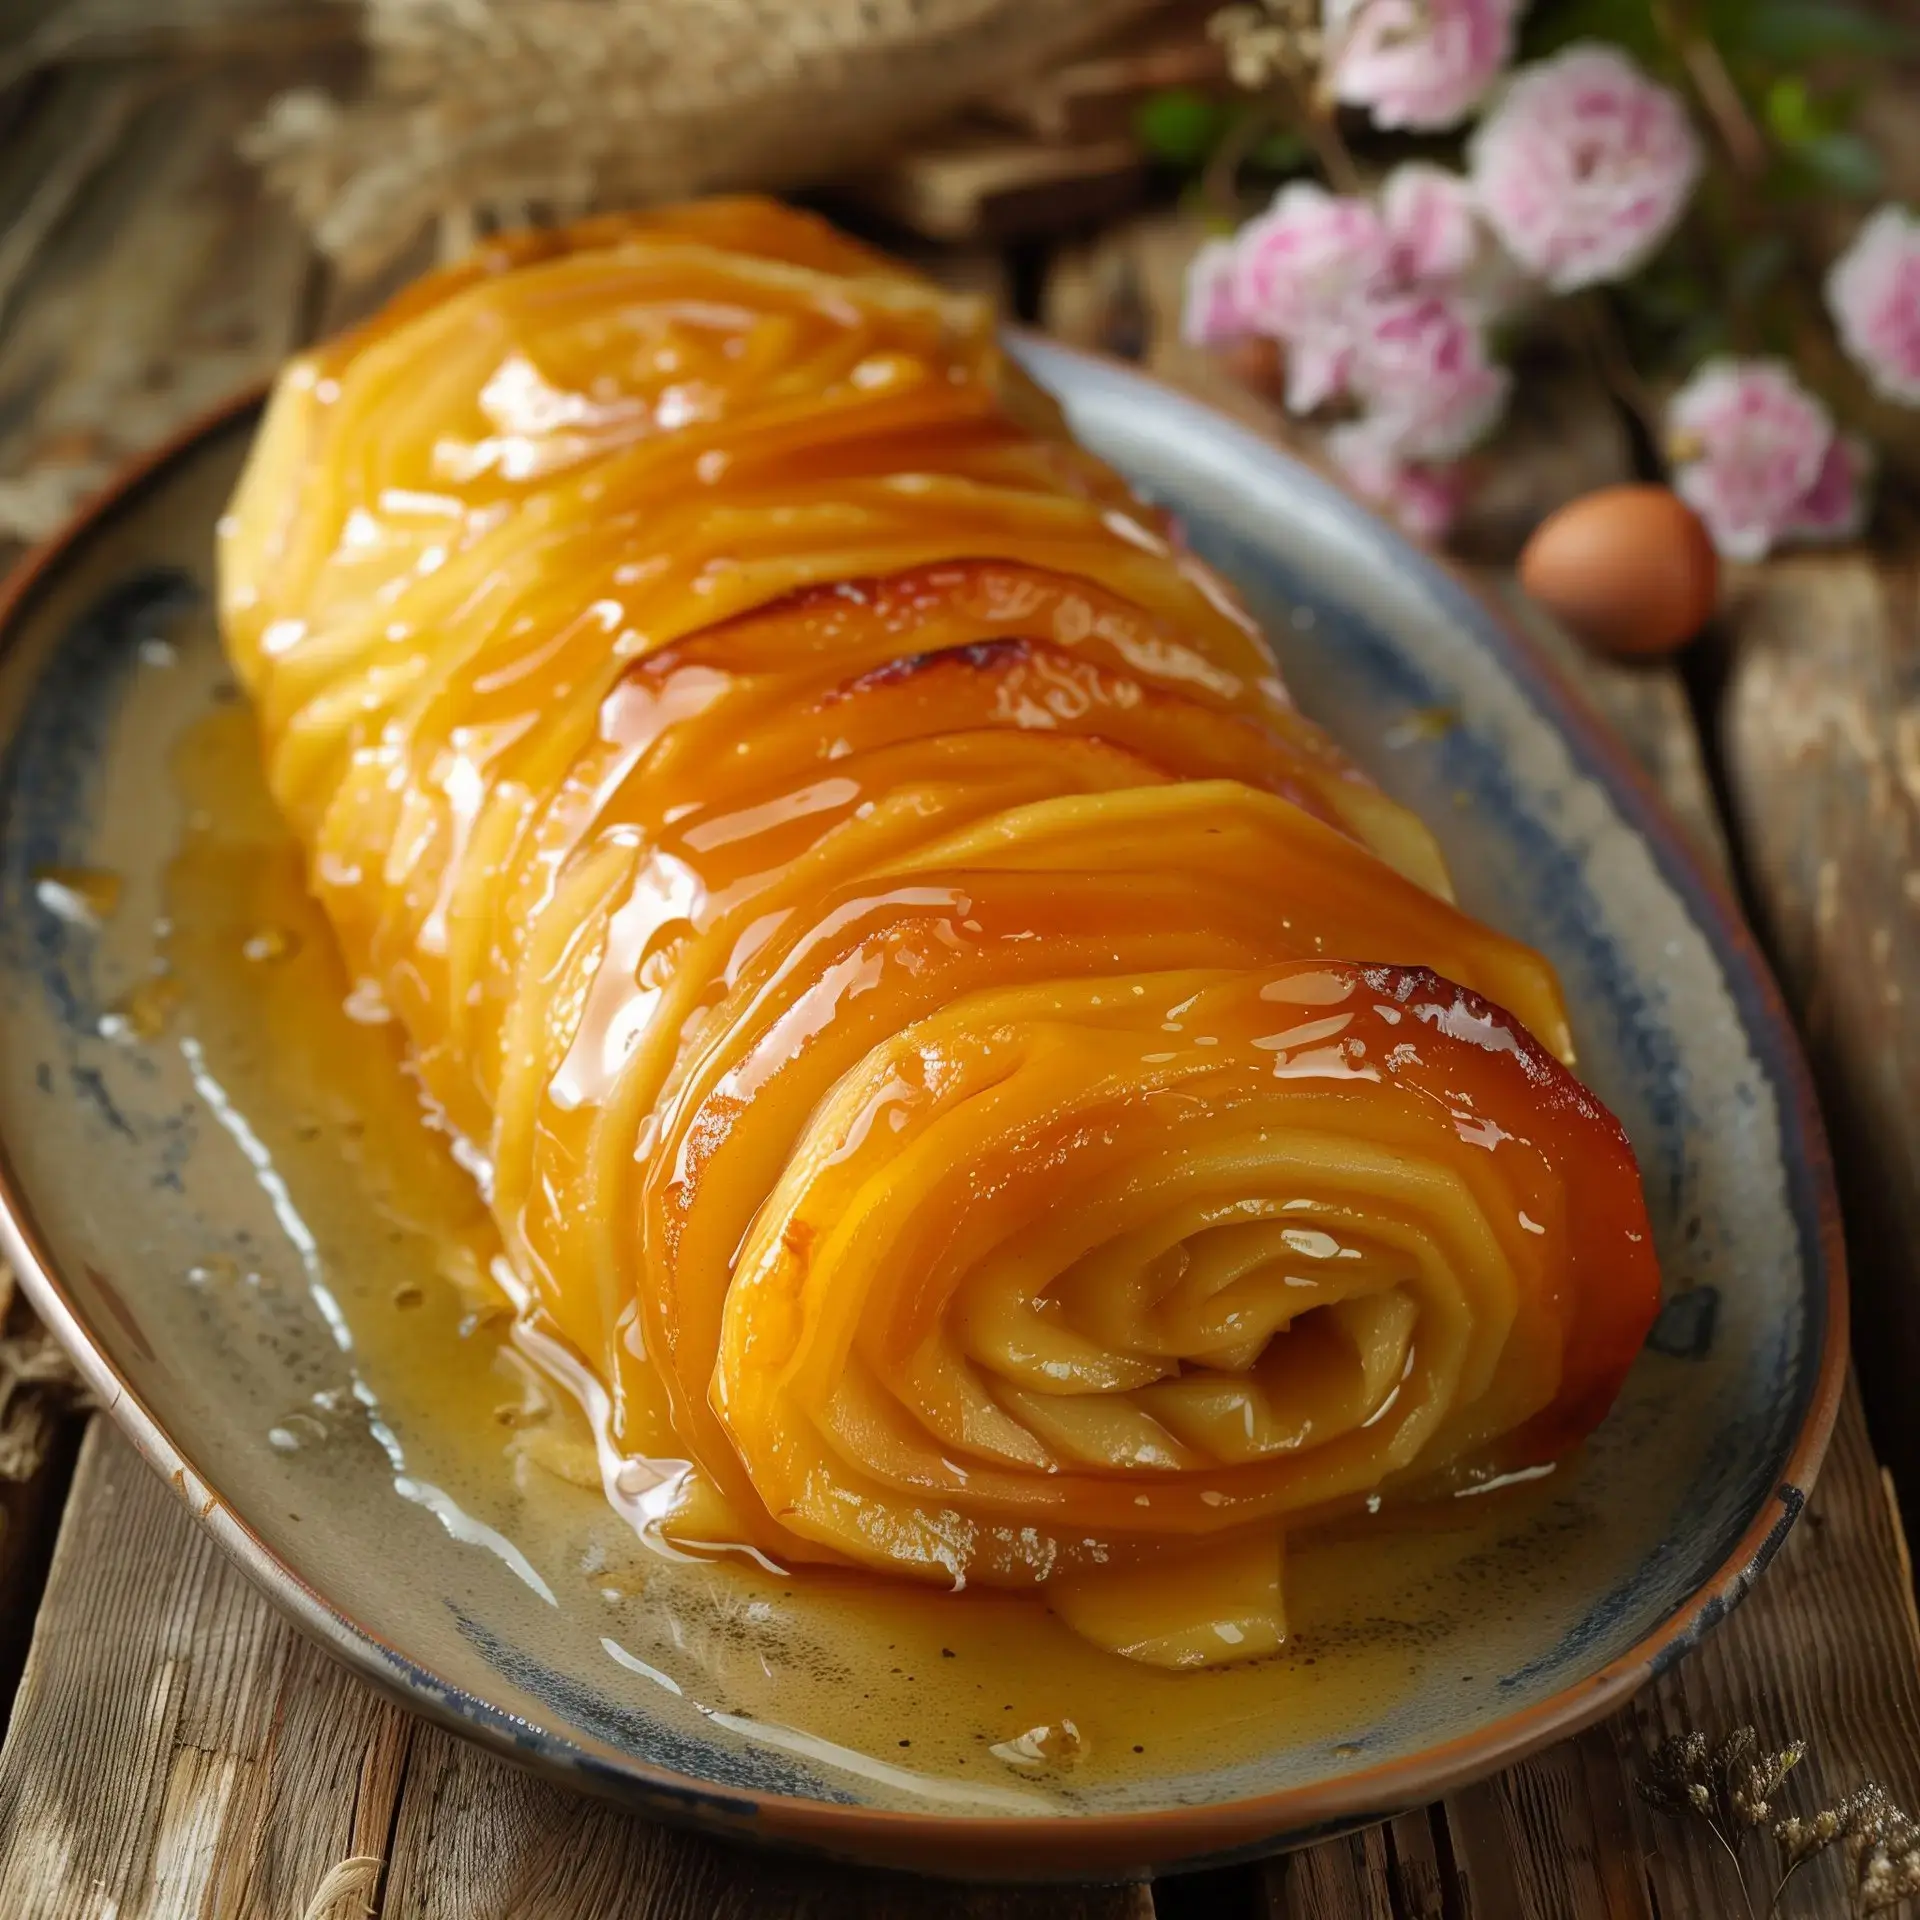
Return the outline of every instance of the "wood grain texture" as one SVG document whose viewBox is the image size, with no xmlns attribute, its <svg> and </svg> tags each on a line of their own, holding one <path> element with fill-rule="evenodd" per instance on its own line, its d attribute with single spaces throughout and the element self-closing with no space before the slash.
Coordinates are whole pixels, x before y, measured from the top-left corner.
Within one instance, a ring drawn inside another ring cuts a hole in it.
<svg viewBox="0 0 1920 1920">
<path fill-rule="evenodd" d="M 1272 1920 L 1396 1920 L 1397 1909 L 1392 1881 L 1387 1826 L 1380 1825 L 1275 1862 L 1265 1875 L 1267 1910 Z"/>
<path fill-rule="evenodd" d="M 1857 1383 L 1849 1382 L 1826 1465 L 1801 1521 L 1754 1593 L 1693 1652 L 1603 1730 L 1581 1738 L 1579 1773 L 1563 1767 L 1557 1750 L 1491 1784 L 1522 1879 L 1522 1913 L 1581 1914 L 1589 1883 L 1599 1886 L 1606 1915 L 1712 1918 L 1738 1902 L 1719 1850 L 1699 1830 L 1650 1813 L 1629 1782 L 1661 1737 L 1692 1727 L 1716 1736 L 1748 1723 L 1773 1745 L 1804 1736 L 1813 1751 L 1785 1793 L 1785 1808 L 1807 1812 L 1870 1775 L 1907 1806 L 1920 1806 L 1920 1646 L 1897 1516 L 1885 1497 Z M 1511 587 L 1501 590 L 1531 636 L 1622 735 L 1706 860 L 1726 870 L 1728 846 L 1685 693 L 1670 669 L 1622 666 L 1587 655 Z M 1748 712 L 1768 737 L 1805 725 L 1817 672 L 1790 686 L 1754 686 L 1756 610 L 1792 595 L 1802 562 L 1769 567 L 1737 593 L 1730 616 L 1740 640 L 1730 713 Z M 1554 1791 L 1586 1800 L 1554 1868 L 1577 1876 L 1546 1905 L 1524 1883 L 1548 1836 L 1530 1831 L 1543 1767 L 1559 1776 Z M 1780 760 L 1761 775 L 1732 755 L 1737 792 L 1763 786 L 1773 808 L 1792 814 L 1806 799 Z M 1823 825 L 1805 829 L 1816 846 L 1859 845 L 1875 831 L 1841 799 Z M 1830 683 L 1819 699 L 1874 705 L 1890 738 L 1900 733 L 1894 688 L 1883 678 L 1843 696 Z M 1764 857 L 1752 805 L 1743 798 L 1739 823 L 1750 870 Z M 1802 604 L 1787 615 L 1796 648 L 1827 628 Z M 1849 1234 L 1857 1268 L 1864 1216 L 1852 1212 Z M 1862 562 L 1817 562 L 1815 573 L 1838 565 L 1880 571 Z M 1828 659 L 1828 671 L 1842 679 L 1858 670 Z M 1761 1869 L 1768 1850 L 1755 1839 L 1751 1865 Z M 1802 1000 L 1816 1052 L 1820 1025 Z M 1785 948 L 1777 950 L 1792 982 L 1796 961 Z M 1914 749 L 1920 756 L 1920 720 L 1909 717 Z M 1802 1876 L 1818 1884 L 1825 1867 Z"/>
<path fill-rule="evenodd" d="M 1138 201 L 1145 183 L 1145 166 L 1136 143 L 1127 133 L 1064 143 L 1011 137 L 993 126 L 967 121 L 955 126 L 944 138 L 919 143 L 895 155 L 877 169 L 843 183 L 841 190 L 863 208 L 926 238 L 976 243 L 1016 239 L 1114 215 Z"/>
<path fill-rule="evenodd" d="M 1851 1219 L 1858 1363 L 1875 1417 L 1875 1436 L 1912 1515 L 1920 1512 L 1920 1404 L 1911 1387 L 1920 1354 L 1920 568 L 1850 555 L 1781 561 L 1736 582 L 1726 620 L 1733 651 L 1725 698 L 1724 749 L 1754 898 L 1803 1028 L 1821 1085 Z"/>
<path fill-rule="evenodd" d="M 1146 1889 L 977 1889 L 806 1863 L 660 1827 L 541 1780 L 407 1715 L 312 1647 L 276 1616 L 104 1419 L 89 1430 L 0 1766 L 0 1914 L 21 1920 L 295 1920 L 330 1868 L 356 1854 L 388 1862 L 375 1907 L 382 1920 L 747 1920 L 1153 1920 Z"/>
<path fill-rule="evenodd" d="M 1808 1813 L 1868 1778 L 1879 1780 L 1904 1807 L 1920 1806 L 1920 1653 L 1903 1600 L 1903 1574 L 1891 1510 L 1882 1493 L 1857 1389 L 1849 1385 L 1825 1468 L 1804 1516 L 1754 1594 L 1690 1656 L 1608 1725 L 1623 1761 L 1636 1769 L 1658 1739 L 1690 1727 L 1716 1734 L 1750 1723 L 1770 1746 L 1804 1736 L 1811 1752 L 1781 1793 L 1781 1811 Z M 1730 1909 L 1731 1892 L 1724 1868 L 1693 1827 L 1653 1813 L 1634 1797 L 1626 1809 L 1656 1913 L 1664 1920 L 1683 1915 L 1716 1916 Z M 1838 1913 L 1838 1872 L 1819 1864 L 1804 1875 Z M 1757 1839 L 1749 1844 L 1755 1865 L 1768 1859 L 1768 1846 Z M 1802 1891 L 1805 1912 L 1822 1910 Z"/>
<path fill-rule="evenodd" d="M 1144 1887 L 1083 1890 L 975 1888 L 831 1866 L 726 1845 L 693 1833 L 653 1825 L 521 1773 L 480 1750 L 431 1728 L 417 1733 L 383 1904 L 381 1920 L 589 1920 L 630 1912 L 664 1920 L 803 1920 L 1055 1920 L 1154 1920 L 1151 1896 Z"/>
<path fill-rule="evenodd" d="M 1433 1807 L 1398 1816 L 1384 1823 L 1396 1920 L 1447 1920 L 1455 1882 L 1449 1840 L 1444 1858 L 1439 1826 L 1444 1823 L 1444 1811 Z"/>
<path fill-rule="evenodd" d="M 1580 1775 L 1561 1768 L 1557 1751 L 1493 1784 L 1509 1837 L 1526 1831 L 1536 1770 L 1551 1765 L 1567 1794 L 1586 1781 L 1582 1818 L 1568 1825 L 1563 1864 L 1574 1862 L 1583 1831 L 1596 1843 L 1585 1873 L 1603 1886 L 1606 1915 L 1717 1916 L 1738 1900 L 1719 1851 L 1697 1830 L 1650 1813 L 1627 1783 L 1661 1737 L 1692 1727 L 1716 1736 L 1748 1723 L 1773 1745 L 1804 1736 L 1813 1750 L 1785 1793 L 1784 1807 L 1805 1812 L 1871 1776 L 1907 1806 L 1920 1805 L 1920 1646 L 1898 1520 L 1885 1495 L 1857 1384 L 1849 1381 L 1827 1462 L 1803 1518 L 1755 1592 L 1688 1657 L 1606 1726 L 1612 1758 L 1596 1733 L 1582 1737 Z M 1837 706 L 1855 717 L 1839 729 L 1858 739 L 1863 711 L 1872 708 L 1890 742 L 1907 736 L 1920 770 L 1920 722 L 1910 697 L 1904 737 L 1896 689 L 1887 672 L 1861 686 L 1858 663 L 1834 660 L 1788 684 L 1767 684 L 1766 658 L 1798 660 L 1811 635 L 1833 632 L 1832 607 L 1820 616 L 1796 597 L 1835 567 L 1887 577 L 1869 562 L 1778 563 L 1739 589 L 1729 617 L 1739 638 L 1728 733 L 1746 859 L 1764 901 L 1767 851 L 1754 803 L 1763 796 L 1770 815 L 1798 818 L 1809 796 L 1781 757 L 1762 770 L 1739 741 L 1742 724 L 1773 742 L 1814 724 L 1808 714 Z M 1623 736 L 1707 859 L 1725 869 L 1728 848 L 1684 692 L 1671 671 L 1613 665 L 1584 653 L 1509 588 L 1510 603 L 1531 634 Z M 1801 821 L 1810 847 L 1899 861 L 1902 831 L 1853 813 L 1848 796 L 1829 796 L 1830 813 L 1816 825 Z M 1859 902 L 1901 896 L 1885 871 L 1852 877 Z M 1576 1905 L 1522 1906 L 1522 1912 L 1581 1913 L 1579 1885 L 1565 1893 Z M 1803 1015 L 1817 1054 L 1822 1025 L 1803 993 Z M 1791 986 L 1799 965 L 1790 944 L 1776 948 Z M 1864 1215 L 1849 1214 L 1856 1270 Z M 1885 769 L 1877 790 L 1888 805 L 1898 776 Z M 1772 643 L 1760 610 L 1785 623 Z M 1751 1865 L 1758 1871 L 1768 1851 L 1754 1840 Z M 1524 1845 L 1515 1857 L 1531 1863 L 1537 1848 Z M 1920 800 L 1920 772 L 1904 803 Z"/>
<path fill-rule="evenodd" d="M 1227 78 L 1221 44 L 1205 30 L 1213 8 L 1210 0 L 1176 0 L 1088 51 L 1063 61 L 977 104 L 975 112 L 1039 140 L 1068 142 L 1133 136 L 1135 117 L 1141 103 L 1158 90 L 1172 88 L 1219 88 Z"/>
<path fill-rule="evenodd" d="M 0 542 L 33 540 L 55 528 L 123 462 L 273 366 L 294 341 L 308 268 L 305 245 L 260 197 L 230 147 L 235 130 L 255 111 L 271 77 L 249 73 L 237 79 L 137 80 L 86 74 L 97 114 L 123 119 L 111 152 L 97 157 L 87 179 L 15 271 L 12 312 L 0 341 Z M 55 90 L 39 111 L 53 113 L 67 96 Z"/>
<path fill-rule="evenodd" d="M 1480 577 L 1485 592 L 1621 739 L 1653 784 L 1705 865 L 1731 882 L 1731 854 L 1688 697 L 1677 670 L 1660 664 L 1629 665 L 1596 656 L 1581 646 L 1507 575 L 1487 572 Z"/>
<path fill-rule="evenodd" d="M 379 1786 L 377 1755 L 411 1725 L 285 1627 L 111 1427 L 98 1420 L 85 1442 L 31 1652 L 0 1759 L 0 1913 L 33 1920 L 102 1920 L 111 1915 L 190 1920 L 295 1920 L 328 1867 L 352 1850 L 362 1818 L 361 1780 Z"/>
<path fill-rule="evenodd" d="M 77 1381 L 65 1369 L 63 1381 L 16 1385 L 6 1424 L 15 1426 L 16 1452 L 0 1482 L 0 1710 L 10 1703 L 30 1648 L 35 1614 L 43 1590 L 52 1547 L 69 1487 L 85 1416 L 73 1403 L 81 1396 Z M 7 1262 L 0 1257 L 0 1363 L 32 1341 L 44 1339 Z"/>
</svg>

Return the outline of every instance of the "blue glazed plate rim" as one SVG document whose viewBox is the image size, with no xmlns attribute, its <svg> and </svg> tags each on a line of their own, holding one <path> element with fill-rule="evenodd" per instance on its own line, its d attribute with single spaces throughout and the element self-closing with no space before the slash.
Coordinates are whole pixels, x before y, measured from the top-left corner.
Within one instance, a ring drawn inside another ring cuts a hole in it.
<svg viewBox="0 0 1920 1920">
<path fill-rule="evenodd" d="M 223 1549 L 296 1626 L 413 1710 L 556 1777 L 660 1815 L 841 1858 L 987 1878 L 1138 1875 L 1250 1857 L 1324 1836 L 1441 1795 L 1590 1725 L 1683 1655 L 1746 1594 L 1798 1518 L 1827 1447 L 1847 1376 L 1847 1284 L 1839 1211 L 1825 1131 L 1798 1037 L 1763 955 L 1726 886 L 1700 862 L 1648 776 L 1582 696 L 1463 572 L 1414 548 L 1323 476 L 1223 415 L 1122 363 L 1030 335 L 1014 335 L 1014 352 L 1045 386 L 1048 367 L 1136 391 L 1179 429 L 1210 434 L 1351 527 L 1488 647 L 1610 793 L 1715 952 L 1756 1055 L 1778 1095 L 1793 1214 L 1806 1238 L 1820 1298 L 1808 1302 L 1819 1364 L 1779 1481 L 1721 1563 L 1650 1635 L 1600 1669 L 1541 1702 L 1418 1753 L 1326 1781 L 1228 1802 L 1147 1812 L 1025 1818 L 923 1814 L 713 1787 L 617 1751 L 559 1737 L 419 1666 L 305 1581 L 223 1499 L 126 1380 L 62 1281 L 0 1139 L 0 1242 L 37 1310 L 119 1426 Z M 23 614 L 81 544 L 203 442 L 240 426 L 265 398 L 264 382 L 222 401 L 124 469 L 58 532 L 23 559 L 0 591 L 0 656 L 12 646 Z"/>
</svg>

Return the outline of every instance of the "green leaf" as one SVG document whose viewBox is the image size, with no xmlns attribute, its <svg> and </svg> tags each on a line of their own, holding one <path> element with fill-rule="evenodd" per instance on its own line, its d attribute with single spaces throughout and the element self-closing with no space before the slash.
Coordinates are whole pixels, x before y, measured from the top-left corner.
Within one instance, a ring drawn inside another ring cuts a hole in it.
<svg viewBox="0 0 1920 1920">
<path fill-rule="evenodd" d="M 1785 235 L 1775 232 L 1759 236 L 1743 244 L 1734 254 L 1728 265 L 1727 289 L 1737 301 L 1747 302 L 1756 299 L 1777 282 L 1792 260 L 1792 245 Z"/>
<path fill-rule="evenodd" d="M 1254 168 L 1271 173 L 1290 173 L 1298 170 L 1311 158 L 1311 148 L 1304 135 L 1290 129 L 1278 129 L 1264 136 L 1254 147 L 1249 155 L 1249 162 Z"/>
<path fill-rule="evenodd" d="M 1826 190 L 1853 198 L 1870 199 L 1880 191 L 1883 177 L 1880 159 L 1872 146 L 1857 134 L 1836 131 L 1795 146 L 1790 158 Z"/>
<path fill-rule="evenodd" d="M 1537 0 L 1524 19 L 1520 50 L 1523 61 L 1543 57 L 1579 40 L 1600 40 L 1615 43 L 1646 64 L 1663 63 L 1664 45 L 1651 0 Z"/>
<path fill-rule="evenodd" d="M 1888 58 L 1920 49 L 1920 37 L 1909 27 L 1843 0 L 1723 0 L 1715 9 L 1715 34 L 1726 51 L 1778 62 L 1794 62 L 1838 56 Z"/>
<path fill-rule="evenodd" d="M 1767 128 L 1782 145 L 1798 148 L 1834 130 L 1825 120 L 1804 79 L 1796 74 L 1778 78 L 1767 89 L 1762 103 Z"/>
<path fill-rule="evenodd" d="M 1134 134 L 1150 157 L 1175 167 L 1190 168 L 1202 166 L 1223 138 L 1234 116 L 1234 108 L 1193 89 L 1173 87 L 1148 96 L 1137 106 L 1133 118 Z"/>
<path fill-rule="evenodd" d="M 1717 313 L 1702 316 L 1678 333 L 1672 342 L 1669 351 L 1674 364 L 1685 367 L 1695 366 L 1705 359 L 1729 351 L 1732 341 L 1725 316 Z"/>
<path fill-rule="evenodd" d="M 1663 260 L 1655 262 L 1638 277 L 1625 281 L 1612 291 L 1642 322 L 1662 332 L 1690 323 L 1716 304 L 1716 296 L 1704 280 Z"/>
</svg>

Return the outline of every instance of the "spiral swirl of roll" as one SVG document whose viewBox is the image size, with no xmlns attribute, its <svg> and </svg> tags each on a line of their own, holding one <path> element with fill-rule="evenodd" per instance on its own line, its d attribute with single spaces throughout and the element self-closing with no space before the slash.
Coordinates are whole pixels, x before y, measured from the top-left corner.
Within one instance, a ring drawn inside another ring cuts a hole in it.
<svg viewBox="0 0 1920 1920">
<path fill-rule="evenodd" d="M 1547 962 L 1456 909 L 1434 841 L 1293 708 L 1249 616 L 1002 359 L 988 314 L 793 211 L 725 200 L 498 241 L 284 372 L 220 538 L 222 624 L 261 723 L 269 775 L 362 995 L 400 1022 L 423 1093 L 481 1171 L 525 1329 L 575 1355 L 593 1384 L 608 1497 L 672 1548 L 1034 1589 L 1072 1626 L 1131 1657 L 1176 1667 L 1249 1657 L 1284 1639 L 1283 1539 L 1317 1517 L 1555 1457 L 1604 1415 L 1649 1325 L 1659 1289 L 1634 1159 L 1619 1126 L 1571 1075 L 1566 1011 Z"/>
</svg>

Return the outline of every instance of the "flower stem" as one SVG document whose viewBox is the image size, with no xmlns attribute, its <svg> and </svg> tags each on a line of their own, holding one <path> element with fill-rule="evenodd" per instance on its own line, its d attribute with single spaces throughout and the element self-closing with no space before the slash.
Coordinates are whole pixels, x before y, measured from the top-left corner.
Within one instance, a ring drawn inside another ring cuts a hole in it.
<svg viewBox="0 0 1920 1920">
<path fill-rule="evenodd" d="M 1661 408 L 1633 364 L 1602 295 L 1592 292 L 1567 304 L 1599 377 L 1617 401 L 1636 421 L 1656 451 L 1662 444 Z"/>
<path fill-rule="evenodd" d="M 1748 1920 L 1759 1920 L 1755 1913 L 1737 1851 L 1718 1820 L 1708 1817 L 1707 1824 L 1726 1853 L 1734 1872 L 1736 1883 L 1740 1891 L 1743 1908 Z"/>
<path fill-rule="evenodd" d="M 1773 1920 L 1788 1886 L 1800 1869 L 1812 1855 L 1808 1855 L 1793 1864 L 1781 1878 L 1769 1903 L 1764 1920 Z"/>
<path fill-rule="evenodd" d="M 1329 183 L 1341 194 L 1358 195 L 1366 189 L 1359 169 L 1338 128 L 1335 106 L 1312 84 L 1295 74 L 1287 74 L 1283 81 L 1302 128 Z"/>
<path fill-rule="evenodd" d="M 1238 217 L 1238 179 L 1240 169 L 1268 130 L 1270 123 L 1263 113 L 1251 108 L 1233 119 L 1214 151 L 1208 158 L 1200 182 L 1200 193 L 1205 204 L 1231 217 Z"/>
<path fill-rule="evenodd" d="M 1739 177 L 1750 182 L 1765 172 L 1769 157 L 1766 138 L 1756 124 L 1711 34 L 1683 17 L 1675 0 L 1655 0 L 1653 11 L 1660 30 L 1679 57 L 1701 105 L 1713 125 Z"/>
</svg>

